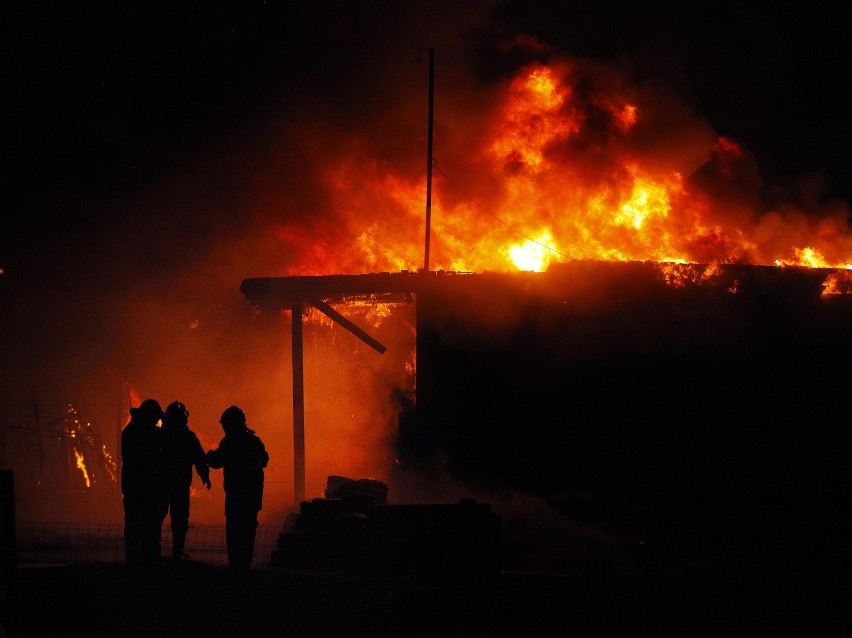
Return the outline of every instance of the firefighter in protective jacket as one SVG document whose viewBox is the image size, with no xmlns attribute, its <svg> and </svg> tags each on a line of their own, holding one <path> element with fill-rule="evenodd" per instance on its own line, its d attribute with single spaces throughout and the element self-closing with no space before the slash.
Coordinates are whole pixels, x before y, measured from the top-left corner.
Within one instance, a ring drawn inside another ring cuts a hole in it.
<svg viewBox="0 0 852 638">
<path fill-rule="evenodd" d="M 226 538 L 229 567 L 238 570 L 248 570 L 252 561 L 259 513 L 261 509 L 264 483 L 264 470 L 270 457 L 261 439 L 247 426 L 245 414 L 238 406 L 230 406 L 221 415 L 220 422 L 225 433 L 217 448 L 207 452 L 207 461 L 211 469 L 223 469 L 225 498 Z"/>
<path fill-rule="evenodd" d="M 193 477 L 193 467 L 207 490 L 211 488 L 208 466 L 204 450 L 197 436 L 188 426 L 189 412 L 183 402 L 175 401 L 168 405 L 163 418 L 162 431 L 162 458 L 165 477 L 165 485 L 172 536 L 172 556 L 175 561 L 182 560 L 189 525 L 190 509 L 190 490 Z"/>
</svg>

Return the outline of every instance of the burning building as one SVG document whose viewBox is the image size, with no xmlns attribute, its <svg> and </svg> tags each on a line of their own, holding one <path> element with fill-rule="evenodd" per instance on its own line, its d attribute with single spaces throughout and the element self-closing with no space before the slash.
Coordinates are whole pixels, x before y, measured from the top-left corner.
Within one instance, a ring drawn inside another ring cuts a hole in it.
<svg viewBox="0 0 852 638">
<path fill-rule="evenodd" d="M 346 319 L 348 302 L 408 301 L 415 306 L 416 374 L 414 398 L 400 411 L 395 443 L 394 487 L 423 498 L 442 495 L 443 478 L 492 494 L 520 491 L 545 496 L 554 507 L 650 538 L 723 554 L 767 553 L 808 537 L 804 527 L 830 515 L 845 474 L 841 452 L 847 439 L 835 422 L 845 403 L 845 382 L 828 371 L 841 370 L 851 348 L 848 336 L 850 244 L 847 207 L 839 202 L 766 200 L 753 156 L 738 141 L 719 135 L 665 91 L 629 85 L 611 66 L 555 57 L 528 63 L 494 90 L 499 97 L 471 127 L 441 128 L 443 144 L 470 150 L 452 169 L 474 177 L 462 192 L 440 162 L 428 162 L 443 177 L 436 195 L 432 230 L 427 225 L 427 264 L 415 273 L 404 268 L 419 261 L 421 180 L 399 175 L 380 162 L 357 164 L 345 151 L 327 174 L 329 219 L 317 214 L 308 233 L 293 223 L 279 226 L 276 237 L 299 257 L 284 276 L 245 279 L 241 288 L 246 298 L 261 311 L 292 313 L 293 325 L 301 324 L 303 308 L 315 307 L 381 353 L 381 341 Z M 294 360 L 294 417 L 301 425 L 299 354 Z M 775 521 L 787 511 L 797 520 L 780 533 Z M 341 238 L 351 229 L 350 242 L 316 241 L 316 236 Z M 396 239 L 385 251 L 382 236 Z"/>
<path fill-rule="evenodd" d="M 845 275 L 852 258 L 846 203 L 823 199 L 810 182 L 793 189 L 765 188 L 755 159 L 742 141 L 716 133 L 697 111 L 660 83 L 632 81 L 616 65 L 561 55 L 529 35 L 501 41 L 492 53 L 500 70 L 484 80 L 465 67 L 437 69 L 442 86 L 436 104 L 431 260 L 424 272 L 414 271 L 422 262 L 424 82 L 382 64 L 362 71 L 400 79 L 380 97 L 358 85 L 359 104 L 316 110 L 287 97 L 299 117 L 270 127 L 256 166 L 230 148 L 210 160 L 239 155 L 218 184 L 205 163 L 184 193 L 170 173 L 161 192 L 173 206 L 146 196 L 135 207 L 115 204 L 141 234 L 156 209 L 168 210 L 168 221 L 150 225 L 150 243 L 117 229 L 86 240 L 86 245 L 111 247 L 88 272 L 93 283 L 83 289 L 97 310 L 77 328 L 95 342 L 110 342 L 114 357 L 91 356 L 106 377 L 144 379 L 145 395 L 174 394 L 188 404 L 208 443 L 217 440 L 220 409 L 238 401 L 265 431 L 273 451 L 269 495 L 292 503 L 287 463 L 305 461 L 305 496 L 320 494 L 328 473 L 385 478 L 388 442 L 393 442 L 395 498 L 405 487 L 425 499 L 442 483 L 431 479 L 441 471 L 481 490 L 535 490 L 577 513 L 585 493 L 627 495 L 661 513 L 689 512 L 691 530 L 765 507 L 779 514 L 787 503 L 833 483 L 843 436 L 832 426 L 846 392 L 835 373 L 847 360 Z M 294 305 L 352 323 L 358 336 L 315 332 L 306 343 L 305 360 L 318 363 L 305 382 L 308 459 L 293 454 L 289 389 L 286 342 L 272 346 L 232 316 L 235 275 L 246 276 L 245 298 L 290 326 Z M 376 355 L 394 325 L 416 340 L 416 362 L 405 344 Z M 105 275 L 102 259 L 136 268 L 126 276 Z M 354 300 L 376 310 L 367 323 L 354 313 Z M 399 366 L 393 374 L 378 370 L 377 359 Z M 134 259 L 125 259 L 124 233 Z M 157 245 L 157 256 L 138 248 Z M 240 150 L 253 145 L 240 135 Z M 186 192 L 210 194 L 194 200 Z"/>
<path fill-rule="evenodd" d="M 552 265 L 546 272 L 517 274 L 430 272 L 343 276 L 245 279 L 241 289 L 259 309 L 301 311 L 302 305 L 363 296 L 411 295 L 415 304 L 417 342 L 416 397 L 411 411 L 400 415 L 392 488 L 425 500 L 447 498 L 440 490 L 446 479 L 482 495 L 518 492 L 540 495 L 570 515 L 641 537 L 717 554 L 753 551 L 755 541 L 771 547 L 779 531 L 774 517 L 786 511 L 811 522 L 823 515 L 847 472 L 842 453 L 847 435 L 837 419 L 846 401 L 845 378 L 820 371 L 841 370 L 852 349 L 848 328 L 851 310 L 848 271 L 832 269 L 584 261 Z M 789 523 L 781 537 L 800 527 Z"/>
</svg>

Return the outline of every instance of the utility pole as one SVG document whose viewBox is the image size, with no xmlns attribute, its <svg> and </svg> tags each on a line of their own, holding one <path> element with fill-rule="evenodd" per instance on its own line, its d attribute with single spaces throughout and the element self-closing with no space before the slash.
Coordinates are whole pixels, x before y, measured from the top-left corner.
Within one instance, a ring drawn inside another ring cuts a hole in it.
<svg viewBox="0 0 852 638">
<path fill-rule="evenodd" d="M 434 105 L 434 60 L 435 48 L 428 48 L 429 62 L 429 82 L 428 105 L 428 133 L 427 156 L 427 178 L 426 201 L 426 219 L 424 265 L 424 271 L 428 273 L 430 260 L 431 206 L 432 174 L 433 166 L 433 127 Z M 419 51 L 425 50 L 421 47 Z"/>
</svg>

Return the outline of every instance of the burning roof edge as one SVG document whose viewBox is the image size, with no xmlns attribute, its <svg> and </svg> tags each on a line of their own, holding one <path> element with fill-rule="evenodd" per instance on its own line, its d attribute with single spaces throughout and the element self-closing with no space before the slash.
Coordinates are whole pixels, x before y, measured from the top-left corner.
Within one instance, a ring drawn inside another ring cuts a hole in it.
<svg viewBox="0 0 852 638">
<path fill-rule="evenodd" d="M 622 294 L 626 289 L 638 294 L 652 290 L 691 291 L 712 294 L 734 294 L 748 296 L 779 296 L 818 300 L 828 293 L 845 296 L 852 290 L 852 270 L 795 266 L 761 266 L 737 264 L 692 264 L 668 262 L 576 260 L 552 265 L 544 272 L 499 273 L 488 271 L 480 273 L 449 271 L 408 271 L 347 275 L 324 275 L 245 278 L 239 287 L 246 299 L 262 311 L 277 311 L 289 309 L 298 304 L 310 304 L 312 299 L 339 300 L 357 296 L 378 298 L 383 295 L 409 295 L 439 289 L 449 292 L 491 286 L 497 291 L 505 290 L 567 299 L 594 291 L 598 294 Z"/>
</svg>

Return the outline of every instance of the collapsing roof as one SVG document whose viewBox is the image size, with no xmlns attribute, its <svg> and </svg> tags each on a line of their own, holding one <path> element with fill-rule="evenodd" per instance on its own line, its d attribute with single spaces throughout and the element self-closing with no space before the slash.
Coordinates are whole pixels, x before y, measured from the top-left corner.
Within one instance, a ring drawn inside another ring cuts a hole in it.
<svg viewBox="0 0 852 638">
<path fill-rule="evenodd" d="M 447 271 L 382 273 L 349 275 L 293 276 L 281 277 L 249 278 L 242 281 L 241 290 L 248 300 L 263 311 L 287 310 L 296 304 L 310 303 L 314 299 L 342 299 L 355 296 L 370 296 L 379 301 L 386 295 L 415 294 L 439 287 L 453 289 L 494 285 L 514 286 L 521 285 L 529 291 L 568 298 L 589 293 L 599 284 L 608 283 L 638 287 L 640 292 L 651 286 L 668 286 L 680 289 L 700 289 L 706 292 L 737 292 L 741 294 L 771 294 L 820 295 L 827 280 L 836 276 L 842 285 L 835 291 L 841 295 L 847 292 L 852 273 L 839 269 L 820 268 L 731 265 L 682 264 L 650 262 L 609 262 L 586 260 L 554 265 L 545 272 L 494 273 L 486 272 L 478 274 Z"/>
</svg>

